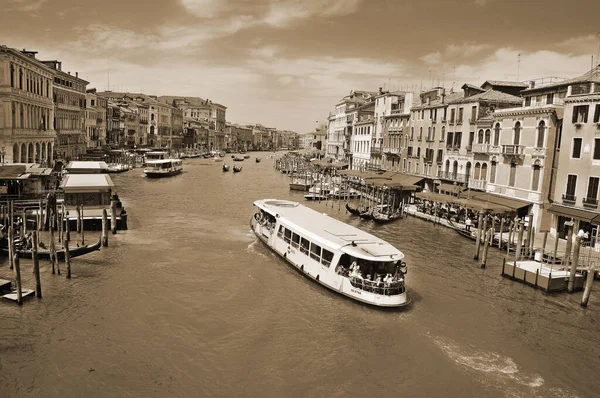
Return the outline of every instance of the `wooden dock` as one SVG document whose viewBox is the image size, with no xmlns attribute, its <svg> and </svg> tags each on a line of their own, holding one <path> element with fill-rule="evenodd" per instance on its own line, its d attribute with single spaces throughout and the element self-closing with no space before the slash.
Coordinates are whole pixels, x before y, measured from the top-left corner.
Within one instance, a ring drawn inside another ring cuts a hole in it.
<svg viewBox="0 0 600 398">
<path fill-rule="evenodd" d="M 12 301 L 16 303 L 17 301 L 17 297 L 18 295 L 16 290 L 14 290 L 10 293 L 9 293 L 2 295 L 2 299 Z M 35 291 L 30 289 L 23 289 L 22 292 L 22 298 L 33 297 L 35 296 Z"/>
<path fill-rule="evenodd" d="M 567 291 L 569 276 L 569 271 L 568 267 L 559 265 L 547 264 L 532 260 L 518 261 L 508 261 L 504 259 L 501 276 L 524 283 L 536 288 L 542 289 L 546 292 L 552 292 Z M 583 290 L 586 275 L 580 271 L 575 274 L 574 291 Z"/>
</svg>

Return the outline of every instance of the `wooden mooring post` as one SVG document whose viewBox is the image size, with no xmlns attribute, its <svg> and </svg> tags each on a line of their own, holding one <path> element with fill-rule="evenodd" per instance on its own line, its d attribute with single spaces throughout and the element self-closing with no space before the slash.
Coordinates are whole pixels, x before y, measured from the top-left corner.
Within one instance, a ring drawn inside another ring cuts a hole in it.
<svg viewBox="0 0 600 398">
<path fill-rule="evenodd" d="M 9 266 L 10 270 L 14 270 L 14 261 L 13 261 L 15 253 L 14 239 L 13 232 L 13 228 L 11 224 L 8 228 L 8 240 L 9 260 Z"/>
<path fill-rule="evenodd" d="M 568 293 L 573 293 L 574 287 L 575 276 L 578 264 L 580 249 L 581 239 L 581 235 L 577 234 L 575 239 L 575 243 L 573 249 L 573 253 L 570 270 L 567 289 Z"/>
<path fill-rule="evenodd" d="M 107 213 L 106 209 L 103 209 L 102 218 L 102 246 L 104 247 L 108 247 L 108 228 L 109 230 Z"/>
<path fill-rule="evenodd" d="M 594 269 L 590 267 L 586 279 L 585 288 L 580 305 L 584 307 L 586 307 L 587 306 L 591 291 L 592 285 L 594 278 L 595 271 Z"/>
<path fill-rule="evenodd" d="M 569 264 L 571 253 L 573 238 L 573 229 L 574 223 L 570 221 L 564 223 L 567 228 L 567 239 L 565 253 L 563 259 L 561 263 L 564 266 L 568 266 Z"/>
<path fill-rule="evenodd" d="M 116 234 L 117 232 L 117 223 L 116 214 L 117 204 L 116 200 L 112 199 L 111 202 L 111 228 L 112 234 Z"/>
<path fill-rule="evenodd" d="M 482 268 L 486 268 L 487 259 L 490 242 L 493 236 L 493 229 L 490 229 L 485 231 L 485 241 L 483 251 L 482 262 L 480 267 Z"/>
<path fill-rule="evenodd" d="M 523 237 L 525 227 L 524 222 L 522 219 L 519 223 L 518 227 L 518 231 L 517 246 L 515 254 L 515 261 L 519 261 L 520 260 L 522 247 Z"/>
<path fill-rule="evenodd" d="M 69 217 L 69 213 L 70 212 L 66 211 L 65 216 L 65 236 L 64 240 L 70 241 L 70 224 L 69 226 L 70 221 Z"/>
<path fill-rule="evenodd" d="M 35 290 L 37 298 L 42 298 L 41 282 L 39 265 L 38 246 L 38 232 L 34 230 L 32 233 L 32 253 L 34 273 L 35 280 L 36 286 Z"/>
<path fill-rule="evenodd" d="M 80 208 L 80 217 L 81 219 L 80 224 L 81 228 L 80 233 L 81 241 L 82 245 L 85 245 L 84 224 L 84 208 L 83 203 Z"/>
<path fill-rule="evenodd" d="M 76 208 L 77 213 L 76 226 L 76 233 L 81 233 L 81 210 L 80 205 L 77 205 Z"/>
<path fill-rule="evenodd" d="M 500 231 L 499 235 L 498 248 L 501 249 L 502 247 L 503 235 L 503 231 L 505 223 L 505 219 L 506 218 L 502 217 L 500 225 Z"/>
<path fill-rule="evenodd" d="M 484 213 L 480 212 L 478 218 L 477 233 L 476 242 L 476 246 L 475 251 L 474 260 L 478 260 L 479 258 L 480 249 L 482 236 L 481 235 L 482 226 L 483 222 L 483 214 Z"/>
<path fill-rule="evenodd" d="M 23 302 L 22 297 L 22 292 L 21 275 L 20 264 L 18 254 L 15 253 L 13 257 L 14 266 L 15 270 L 16 278 L 17 300 L 17 305 L 22 305 Z"/>
<path fill-rule="evenodd" d="M 71 266 L 69 250 L 69 241 L 64 241 L 65 255 L 65 260 L 67 271 L 67 279 L 70 279 L 71 277 Z"/>
</svg>

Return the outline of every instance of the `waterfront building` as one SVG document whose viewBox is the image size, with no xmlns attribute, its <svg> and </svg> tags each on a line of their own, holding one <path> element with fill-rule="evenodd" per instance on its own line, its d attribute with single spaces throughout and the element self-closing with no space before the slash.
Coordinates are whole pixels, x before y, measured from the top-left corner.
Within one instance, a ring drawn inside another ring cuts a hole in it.
<svg viewBox="0 0 600 398">
<path fill-rule="evenodd" d="M 353 132 L 351 138 L 352 161 L 351 168 L 358 170 L 366 170 L 370 168 L 370 159 L 373 136 L 373 132 L 375 123 L 373 115 L 366 115 L 364 116 L 360 116 L 353 122 Z"/>
<path fill-rule="evenodd" d="M 405 104 L 406 100 L 405 92 L 400 91 L 392 92 L 383 91 L 380 87 L 379 91 L 375 98 L 373 134 L 370 157 L 368 168 L 372 170 L 380 170 L 385 169 L 385 160 L 384 147 L 387 142 L 385 139 L 387 132 L 387 123 L 390 121 L 386 118 L 393 113 L 398 114 L 398 108 L 400 103 Z M 410 109 L 412 102 L 412 93 L 409 93 L 408 100 L 407 109 Z M 390 155 L 390 159 L 394 156 Z"/>
<path fill-rule="evenodd" d="M 552 201 L 548 209 L 551 233 L 564 238 L 567 232 L 565 221 L 575 221 L 574 231 L 581 229 L 588 233 L 588 237 L 596 244 L 599 232 L 600 216 L 598 205 L 600 178 L 600 64 L 589 72 L 579 77 L 554 84 L 550 87 L 559 92 L 558 97 L 564 96 L 564 118 L 562 122 L 562 132 L 557 143 L 557 161 L 554 169 L 554 190 L 552 194 Z M 544 91 L 526 90 L 533 95 Z M 548 161 L 546 168 L 552 166 Z"/>
<path fill-rule="evenodd" d="M 408 131 L 410 123 L 411 107 L 418 104 L 413 102 L 415 95 L 409 91 L 392 97 L 390 109 L 389 113 L 384 116 L 383 130 L 382 134 L 383 138 L 382 155 L 383 156 L 382 167 L 385 170 L 400 172 L 403 171 L 402 164 L 405 163 L 406 155 L 406 149 L 408 141 Z"/>
<path fill-rule="evenodd" d="M 491 86 L 485 84 L 481 87 L 468 84 L 462 86 L 462 96 L 448 100 L 448 105 L 446 113 L 449 117 L 446 126 L 446 150 L 444 154 L 444 168 L 437 174 L 441 180 L 451 184 L 461 184 L 464 190 L 468 188 L 478 190 L 485 191 L 490 172 L 495 172 L 495 165 L 498 161 L 497 155 L 502 137 L 492 133 L 492 113 L 496 110 L 520 106 L 522 102 L 521 98 L 502 91 L 506 85 L 512 93 L 515 86 L 521 89 L 527 87 L 521 83 L 503 82 L 497 82 L 500 84 Z M 494 166 L 490 167 L 493 161 Z"/>
<path fill-rule="evenodd" d="M 57 137 L 56 145 L 54 149 L 54 155 L 57 161 L 60 159 L 63 164 L 86 153 L 85 107 L 86 101 L 86 87 L 90 83 L 78 77 L 78 71 L 74 76 L 69 72 L 62 71 L 62 62 L 55 60 L 48 61 L 40 61 L 53 70 L 53 97 L 55 105 L 54 120 L 54 127 Z"/>
<path fill-rule="evenodd" d="M 326 156 L 338 160 L 345 160 L 352 165 L 352 160 L 351 141 L 354 118 L 357 108 L 363 104 L 372 102 L 376 93 L 372 92 L 356 90 L 351 90 L 350 94 L 344 97 L 335 107 L 335 112 L 328 119 L 329 124 L 333 121 L 333 127 L 328 126 L 326 142 Z"/>
<path fill-rule="evenodd" d="M 96 108 L 98 96 L 95 93 L 95 89 L 90 89 L 92 90 L 87 90 L 85 98 L 86 98 L 85 115 L 86 144 L 86 148 L 100 148 L 98 125 L 101 121 L 101 119 L 98 115 L 97 108 Z"/>
<path fill-rule="evenodd" d="M 55 117 L 53 94 L 54 90 L 54 71 L 35 58 L 35 52 L 27 51 L 21 51 L 4 46 L 0 46 L 0 127 L 1 163 L 40 163 L 51 167 L 54 163 L 53 153 L 56 134 L 53 125 Z"/>
<path fill-rule="evenodd" d="M 539 231 L 549 229 L 551 217 L 547 210 L 554 187 L 553 169 L 557 167 L 556 158 L 563 121 L 563 102 L 567 92 L 568 84 L 559 82 L 550 83 L 531 81 L 528 88 L 521 91 L 521 106 L 495 110 L 492 115 L 489 135 L 486 128 L 484 134 L 484 143 L 476 146 L 478 156 L 485 156 L 480 160 L 489 162 L 485 191 L 493 195 L 494 199 L 504 200 L 523 217 L 529 213 L 533 213 L 532 225 Z M 564 167 L 570 167 L 567 162 Z"/>
</svg>

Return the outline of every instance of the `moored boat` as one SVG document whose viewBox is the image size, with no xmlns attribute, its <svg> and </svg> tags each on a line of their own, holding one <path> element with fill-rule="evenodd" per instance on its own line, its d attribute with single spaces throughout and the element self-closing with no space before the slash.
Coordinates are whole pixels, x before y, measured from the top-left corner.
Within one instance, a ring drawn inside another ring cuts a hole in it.
<svg viewBox="0 0 600 398">
<path fill-rule="evenodd" d="M 233 172 L 241 172 L 243 167 L 243 166 L 234 165 L 233 168 Z"/>
<path fill-rule="evenodd" d="M 247 154 L 243 156 L 245 160 L 246 159 L 249 159 L 250 157 L 250 155 L 247 155 Z"/>
<path fill-rule="evenodd" d="M 258 163 L 262 162 L 261 161 L 261 158 L 257 157 L 256 159 L 255 157 L 255 162 Z"/>
<path fill-rule="evenodd" d="M 385 223 L 393 221 L 400 218 L 401 214 L 399 210 L 394 211 L 384 210 L 375 207 L 371 215 L 373 221 L 377 223 Z"/>
<path fill-rule="evenodd" d="M 243 161 L 244 161 L 244 157 L 238 156 L 234 156 L 233 160 L 238 162 Z"/>
<path fill-rule="evenodd" d="M 230 166 L 226 164 L 223 164 L 222 169 L 224 172 L 228 172 L 230 168 Z"/>
<path fill-rule="evenodd" d="M 100 249 L 101 241 L 99 238 L 98 241 L 91 245 L 86 245 L 78 247 L 73 247 L 69 248 L 69 258 L 73 258 L 81 256 Z M 21 245 L 21 247 L 17 246 L 15 249 L 19 257 L 20 258 L 33 259 L 32 250 Z M 50 260 L 50 252 L 49 250 L 38 248 L 38 258 L 41 260 Z M 57 259 L 61 261 L 65 261 L 65 249 L 61 248 L 56 250 Z M 7 256 L 9 251 L 6 240 L 0 248 L 0 253 Z"/>
<path fill-rule="evenodd" d="M 162 160 L 155 160 L 146 162 L 146 167 L 144 170 L 144 174 L 149 178 L 156 178 L 167 177 L 175 175 L 181 173 L 183 167 L 181 159 L 164 159 Z"/>
<path fill-rule="evenodd" d="M 376 306 L 387 307 L 399 307 L 410 303 L 405 286 L 406 263 L 402 262 L 404 254 L 388 243 L 366 232 L 311 209 L 296 202 L 273 199 L 264 199 L 253 202 L 257 209 L 250 223 L 253 231 L 259 239 L 287 261 L 298 271 L 309 278 L 336 292 L 358 301 Z"/>
</svg>

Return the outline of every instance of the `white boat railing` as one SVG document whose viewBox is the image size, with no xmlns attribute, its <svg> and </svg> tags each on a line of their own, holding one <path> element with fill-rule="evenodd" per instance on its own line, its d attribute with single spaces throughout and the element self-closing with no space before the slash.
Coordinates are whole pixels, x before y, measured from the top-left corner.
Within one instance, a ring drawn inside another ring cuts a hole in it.
<svg viewBox="0 0 600 398">
<path fill-rule="evenodd" d="M 368 279 L 364 279 L 359 277 L 349 277 L 350 282 L 352 286 L 361 289 L 361 290 L 387 296 L 403 294 L 405 290 L 404 280 L 399 280 L 391 282 L 384 282 L 382 281 L 378 282 L 372 281 Z"/>
</svg>

